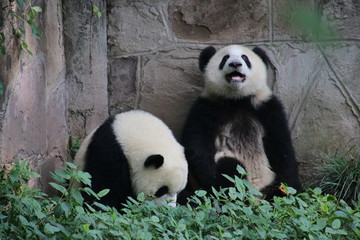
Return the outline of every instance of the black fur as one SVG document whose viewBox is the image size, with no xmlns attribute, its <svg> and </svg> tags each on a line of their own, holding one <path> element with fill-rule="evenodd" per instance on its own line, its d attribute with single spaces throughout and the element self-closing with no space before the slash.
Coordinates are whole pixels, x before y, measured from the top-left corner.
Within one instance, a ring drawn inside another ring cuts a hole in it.
<svg viewBox="0 0 360 240">
<path fill-rule="evenodd" d="M 127 160 L 120 146 L 115 137 L 112 126 L 115 117 L 110 117 L 96 130 L 88 147 L 86 154 L 85 166 L 84 171 L 89 172 L 92 176 L 92 190 L 97 193 L 104 189 L 110 189 L 109 193 L 100 199 L 100 203 L 120 209 L 122 208 L 122 203 L 125 203 L 128 196 L 132 196 L 132 191 L 129 168 Z M 87 202 L 94 202 L 94 198 L 84 194 L 84 200 Z"/>
<path fill-rule="evenodd" d="M 250 70 L 251 68 L 251 63 L 246 55 L 243 55 L 241 56 L 243 60 L 244 60 Z"/>
<path fill-rule="evenodd" d="M 210 47 L 206 47 L 200 54 L 199 61 L 199 67 L 201 72 L 204 72 L 207 65 L 212 56 L 216 53 L 216 49 L 212 46 L 208 46 Z"/>
<path fill-rule="evenodd" d="M 161 155 L 159 154 L 155 154 L 157 155 L 152 155 L 147 158 L 144 164 L 145 167 L 154 166 L 156 170 L 157 169 L 163 165 L 164 161 L 164 157 Z"/>
<path fill-rule="evenodd" d="M 224 173 L 232 176 L 237 174 L 236 169 L 236 160 L 230 158 L 220 159 L 217 166 L 214 161 L 215 150 L 215 139 L 220 126 L 225 122 L 233 121 L 237 126 L 236 121 L 241 121 L 239 126 L 244 124 L 250 118 L 254 118 L 261 124 L 265 131 L 265 136 L 263 140 L 264 148 L 270 164 L 277 177 L 273 185 L 266 188 L 270 197 L 282 194 L 277 189 L 282 182 L 298 190 L 301 189 L 295 156 L 284 110 L 280 101 L 274 95 L 269 100 L 256 109 L 252 105 L 249 97 L 238 100 L 212 100 L 200 97 L 191 108 L 188 118 L 183 129 L 182 138 L 182 143 L 185 149 L 185 153 L 191 175 L 195 177 L 197 182 L 201 188 L 209 191 L 212 186 L 228 186 L 221 174 Z M 197 190 L 188 186 L 187 191 Z M 250 136 L 250 134 L 244 134 Z"/>
<path fill-rule="evenodd" d="M 239 165 L 244 168 L 245 167 L 236 160 L 236 159 L 228 157 L 223 157 L 225 158 L 220 159 L 218 163 L 216 165 L 216 183 L 215 188 L 220 189 L 218 188 L 225 187 L 232 187 L 233 183 L 231 182 L 225 177 L 222 175 L 224 174 L 232 177 L 237 176 L 241 178 L 243 178 L 242 177 L 237 170 L 237 166 Z"/>
<path fill-rule="evenodd" d="M 258 47 L 256 47 L 253 49 L 253 53 L 254 52 L 261 58 L 264 63 L 265 63 L 266 67 L 269 67 L 270 61 L 265 51 L 262 49 Z"/>
<path fill-rule="evenodd" d="M 221 70 L 222 70 L 226 62 L 229 58 L 230 56 L 229 55 L 225 55 L 220 63 L 219 68 Z"/>
</svg>

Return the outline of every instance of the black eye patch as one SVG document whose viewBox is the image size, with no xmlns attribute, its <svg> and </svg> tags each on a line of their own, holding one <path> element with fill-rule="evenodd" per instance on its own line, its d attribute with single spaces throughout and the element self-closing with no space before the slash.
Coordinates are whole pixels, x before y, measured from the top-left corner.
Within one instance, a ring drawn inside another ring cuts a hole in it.
<svg viewBox="0 0 360 240">
<path fill-rule="evenodd" d="M 251 63 L 246 55 L 243 55 L 241 56 L 242 58 L 245 62 L 248 68 L 251 69 Z"/>
<path fill-rule="evenodd" d="M 229 58 L 230 56 L 229 55 L 225 55 L 222 60 L 219 66 L 219 69 L 222 70 L 226 62 Z"/>
<path fill-rule="evenodd" d="M 164 187 L 159 188 L 155 194 L 156 197 L 158 198 L 166 194 L 167 192 L 168 194 L 168 187 L 166 186 L 162 186 Z"/>
</svg>

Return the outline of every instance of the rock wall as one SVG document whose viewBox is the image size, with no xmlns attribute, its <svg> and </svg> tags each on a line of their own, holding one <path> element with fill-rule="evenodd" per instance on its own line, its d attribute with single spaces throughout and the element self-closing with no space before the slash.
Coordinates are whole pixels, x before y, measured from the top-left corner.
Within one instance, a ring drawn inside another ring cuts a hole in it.
<svg viewBox="0 0 360 240">
<path fill-rule="evenodd" d="M 0 62 L 0 78 L 6 88 L 1 115 L 1 149 L 0 156 L 1 162 L 8 162 L 14 159 L 28 159 L 31 163 L 31 167 L 43 175 L 42 180 L 31 183 L 48 190 L 47 182 L 50 178 L 47 170 L 58 168 L 65 159 L 68 139 L 67 114 L 67 97 L 65 73 L 65 60 L 63 42 L 63 31 L 61 1 L 34 1 L 34 4 L 39 6 L 44 10 L 39 19 L 39 24 L 44 32 L 42 40 L 38 40 L 31 36 L 31 28 L 25 24 L 25 39 L 34 57 L 19 50 L 14 38 L 11 38 L 11 23 L 7 21 L 4 27 L 7 32 L 7 54 Z"/>
<path fill-rule="evenodd" d="M 346 145 L 360 145 L 360 87 L 358 83 L 360 54 L 360 2 L 351 0 L 302 0 L 335 30 L 320 43 L 311 41 L 308 35 L 298 35 L 296 31 L 288 26 L 288 20 L 294 18 L 293 10 L 288 0 L 171 0 L 98 0 L 86 1 L 56 0 L 51 1 L 37 0 L 32 5 L 40 5 L 43 10 L 39 20 L 39 25 L 44 36 L 40 41 L 31 37 L 30 29 L 26 28 L 26 41 L 35 56 L 30 56 L 19 50 L 12 38 L 7 38 L 7 57 L 0 59 L 0 79 L 7 91 L 0 99 L 2 106 L 1 117 L 0 162 L 9 162 L 16 158 L 31 159 L 32 167 L 45 176 L 34 184 L 47 189 L 48 171 L 60 166 L 68 157 L 67 151 L 69 138 L 83 138 L 109 115 L 132 109 L 144 109 L 165 120 L 178 138 L 190 106 L 200 93 L 203 86 L 202 76 L 198 68 L 198 57 L 201 50 L 208 45 L 213 45 L 217 48 L 230 44 L 242 44 L 250 47 L 261 46 L 270 56 L 269 83 L 273 90 L 283 101 L 288 113 L 289 123 L 297 152 L 302 179 L 306 181 L 313 178 L 323 153 L 329 153 Z M 11 24 L 0 14 L 0 29 L 11 36 Z M 98 6 L 103 14 L 100 18 L 92 13 L 92 5 Z"/>
</svg>

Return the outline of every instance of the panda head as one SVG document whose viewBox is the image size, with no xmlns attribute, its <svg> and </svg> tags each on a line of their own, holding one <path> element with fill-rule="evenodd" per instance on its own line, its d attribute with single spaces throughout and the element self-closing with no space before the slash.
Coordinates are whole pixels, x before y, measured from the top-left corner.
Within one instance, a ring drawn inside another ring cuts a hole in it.
<svg viewBox="0 0 360 240">
<path fill-rule="evenodd" d="M 181 151 L 172 155 L 153 154 L 147 157 L 141 169 L 137 170 L 132 177 L 134 193 L 138 194 L 142 192 L 146 194 L 149 200 L 153 195 L 155 203 L 159 205 L 167 202 L 171 206 L 176 206 L 177 195 L 186 187 L 188 170 L 187 163 L 183 154 L 183 149 Z"/>
<path fill-rule="evenodd" d="M 265 52 L 261 49 L 257 47 L 252 50 L 240 45 L 230 45 L 217 51 L 211 46 L 204 49 L 201 53 L 199 59 L 199 66 L 205 77 L 205 82 L 204 97 L 215 98 L 237 99 L 245 97 L 252 97 L 253 100 L 258 103 L 267 100 L 271 95 L 271 91 L 267 85 L 266 79 L 267 73 L 267 67 L 269 60 Z"/>
</svg>

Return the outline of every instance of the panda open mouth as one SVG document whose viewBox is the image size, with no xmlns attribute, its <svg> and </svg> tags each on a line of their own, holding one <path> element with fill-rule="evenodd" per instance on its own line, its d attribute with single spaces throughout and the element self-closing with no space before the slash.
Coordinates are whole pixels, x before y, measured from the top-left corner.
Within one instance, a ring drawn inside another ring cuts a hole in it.
<svg viewBox="0 0 360 240">
<path fill-rule="evenodd" d="M 246 75 L 245 77 L 245 75 L 239 72 L 235 71 L 225 75 L 226 81 L 230 83 L 233 82 L 244 82 L 245 80 Z"/>
</svg>

